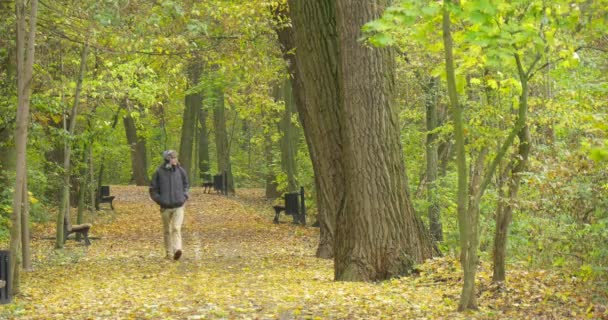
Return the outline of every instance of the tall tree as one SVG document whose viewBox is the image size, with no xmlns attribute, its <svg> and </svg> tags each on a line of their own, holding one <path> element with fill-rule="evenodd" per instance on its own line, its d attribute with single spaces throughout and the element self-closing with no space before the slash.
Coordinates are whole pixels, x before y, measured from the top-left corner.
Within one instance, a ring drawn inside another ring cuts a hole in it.
<svg viewBox="0 0 608 320">
<path fill-rule="evenodd" d="M 196 134 L 197 118 L 202 107 L 202 94 L 197 92 L 187 94 L 185 98 L 185 106 L 182 119 L 182 125 L 179 155 L 181 165 L 185 168 L 191 180 L 193 172 L 195 171 L 193 166 L 194 162 L 192 158 L 193 154 L 194 138 Z M 199 82 L 201 71 L 201 62 L 194 60 L 189 62 L 188 79 L 190 87 L 196 86 Z"/>
<path fill-rule="evenodd" d="M 234 195 L 235 189 L 232 174 L 230 155 L 230 147 L 228 141 L 228 134 L 226 128 L 224 93 L 223 88 L 215 88 L 213 99 L 215 103 L 213 111 L 214 124 L 217 159 L 217 164 L 219 173 L 222 174 L 226 172 L 228 181 L 225 181 L 229 193 Z"/>
<path fill-rule="evenodd" d="M 494 240 L 493 261 L 493 281 L 504 281 L 506 278 L 506 247 L 508 230 L 515 204 L 518 195 L 522 174 L 526 168 L 531 145 L 529 130 L 527 125 L 528 95 L 529 91 L 528 86 L 528 81 L 531 75 L 530 70 L 525 70 L 519 54 L 515 52 L 514 57 L 516 62 L 522 90 L 519 99 L 519 121 L 521 124 L 519 129 L 516 133 L 519 141 L 518 150 L 514 155 L 507 166 L 506 175 L 508 175 L 508 199 L 506 203 L 502 203 L 497 206 L 496 224 L 496 228 Z M 536 64 L 536 59 L 532 66 Z"/>
<path fill-rule="evenodd" d="M 31 258 L 30 241 L 29 216 L 30 208 L 29 199 L 29 195 L 27 181 L 27 176 L 26 176 L 23 187 L 23 192 L 26 198 L 28 198 L 23 201 L 23 205 L 21 217 L 21 237 L 22 249 L 23 269 L 27 271 L 31 271 L 33 270 Z"/>
<path fill-rule="evenodd" d="M 17 54 L 17 87 L 18 102 L 15 137 L 16 153 L 16 180 L 13 198 L 13 206 L 10 246 L 10 273 L 8 285 L 13 295 L 19 292 L 19 273 L 21 245 L 21 215 L 24 202 L 28 201 L 26 185 L 26 179 L 27 173 L 26 168 L 26 152 L 29 118 L 29 114 L 35 43 L 37 11 L 38 0 L 30 1 L 29 29 L 26 24 L 27 8 L 26 1 L 18 0 L 15 7 L 16 12 Z"/>
<path fill-rule="evenodd" d="M 199 175 L 200 181 L 205 182 L 213 181 L 210 172 L 211 167 L 210 165 L 209 142 L 209 133 L 207 127 L 207 122 L 208 112 L 205 108 L 203 104 L 201 103 L 197 118 L 199 122 L 198 131 L 198 161 Z"/>
<path fill-rule="evenodd" d="M 338 45 L 336 35 L 335 9 L 334 2 L 289 0 L 289 10 L 294 30 L 282 24 L 277 30 L 284 57 L 288 60 L 296 104 L 306 139 L 313 167 L 315 186 L 317 191 L 318 219 L 320 230 L 320 239 L 316 254 L 320 258 L 334 258 L 334 238 L 336 226 L 336 217 L 344 196 L 344 178 L 343 173 L 341 131 L 343 127 L 343 121 L 338 108 L 340 91 L 338 77 Z M 295 57 L 291 53 L 296 49 Z"/>
<path fill-rule="evenodd" d="M 439 201 L 437 195 L 437 190 L 436 185 L 438 173 L 438 153 L 437 134 L 435 131 L 438 126 L 437 93 L 437 88 L 439 80 L 437 77 L 431 77 L 428 82 L 424 87 L 425 91 L 426 119 L 427 140 L 426 141 L 426 175 L 428 210 L 428 216 L 430 227 L 430 231 L 435 241 L 443 241 L 443 233 L 440 215 Z"/>
<path fill-rule="evenodd" d="M 379 17 L 389 1 L 369 1 L 337 0 L 336 5 L 336 25 L 339 48 L 340 115 L 344 121 L 342 140 L 343 150 L 342 158 L 345 180 L 345 196 L 337 217 L 335 247 L 335 277 L 339 280 L 362 280 L 371 281 L 409 274 L 415 263 L 420 263 L 433 255 L 433 246 L 429 234 L 415 213 L 409 198 L 396 108 L 394 104 L 394 54 L 392 48 L 370 49 L 359 41 L 362 35 L 361 28 L 367 22 Z"/>
<path fill-rule="evenodd" d="M 130 152 L 132 168 L 132 178 L 136 185 L 141 186 L 149 185 L 149 179 L 147 171 L 147 162 L 146 141 L 144 137 L 138 132 L 136 122 L 132 115 L 133 109 L 131 105 L 131 101 L 126 97 L 123 101 L 125 110 L 127 111 L 123 118 L 123 122 L 127 139 L 127 142 L 130 147 Z"/>
<path fill-rule="evenodd" d="M 64 247 L 64 219 L 70 219 L 69 213 L 70 209 L 70 187 L 71 163 L 70 163 L 73 140 L 69 138 L 74 136 L 82 88 L 82 84 L 85 76 L 89 44 L 85 43 L 81 52 L 80 69 L 74 95 L 74 99 L 69 117 L 69 126 L 65 128 L 66 132 L 64 158 L 63 186 L 62 195 L 61 208 L 57 214 L 56 229 L 56 239 L 55 248 L 59 249 Z"/>
<path fill-rule="evenodd" d="M 280 131 L 282 134 L 280 139 L 281 153 L 281 163 L 283 170 L 287 176 L 287 192 L 297 192 L 298 188 L 296 174 L 297 176 L 297 163 L 296 159 L 298 134 L 297 127 L 292 122 L 292 116 L 295 111 L 295 107 L 294 100 L 292 96 L 292 90 L 290 81 L 285 81 L 279 90 L 280 94 L 280 98 L 284 101 L 285 109 L 282 115 L 279 125 Z"/>
</svg>

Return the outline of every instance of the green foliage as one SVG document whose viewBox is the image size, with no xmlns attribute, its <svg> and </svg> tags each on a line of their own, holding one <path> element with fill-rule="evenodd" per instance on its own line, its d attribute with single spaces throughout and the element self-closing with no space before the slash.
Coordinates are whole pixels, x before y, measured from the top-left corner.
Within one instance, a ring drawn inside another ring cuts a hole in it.
<svg viewBox="0 0 608 320">
<path fill-rule="evenodd" d="M 3 188 L 0 194 L 0 241 L 6 241 L 10 236 L 10 227 L 11 223 L 10 220 L 12 212 L 13 194 L 14 188 Z"/>
<path fill-rule="evenodd" d="M 607 266 L 608 256 L 608 250 L 605 246 L 599 245 L 608 235 L 608 217 L 604 217 L 593 224 L 581 224 L 569 215 L 538 216 L 534 215 L 518 215 L 513 223 L 509 240 L 509 256 L 511 261 L 526 261 L 529 266 L 537 268 L 549 268 L 554 267 L 562 269 L 567 273 L 580 278 L 584 281 L 595 281 L 599 282 L 608 280 Z"/>
</svg>

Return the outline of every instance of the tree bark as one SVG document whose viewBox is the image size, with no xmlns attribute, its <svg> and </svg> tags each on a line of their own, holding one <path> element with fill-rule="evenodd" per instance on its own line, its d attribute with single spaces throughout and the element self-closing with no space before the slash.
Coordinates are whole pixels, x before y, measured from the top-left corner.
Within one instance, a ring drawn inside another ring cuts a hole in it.
<svg viewBox="0 0 608 320">
<path fill-rule="evenodd" d="M 389 1 L 369 1 L 337 0 L 336 5 L 336 25 L 339 47 L 339 66 L 338 70 L 341 92 L 340 116 L 344 121 L 342 129 L 342 159 L 345 181 L 345 196 L 337 215 L 334 271 L 336 280 L 355 281 L 375 281 L 410 274 L 415 263 L 421 263 L 433 255 L 432 239 L 414 211 L 408 193 L 397 111 L 394 105 L 394 54 L 392 49 L 371 49 L 360 42 L 362 25 L 379 17 Z"/>
<path fill-rule="evenodd" d="M 10 261 L 9 271 L 10 275 L 8 285 L 13 295 L 19 293 L 19 268 L 21 261 L 21 223 L 23 203 L 28 200 L 26 185 L 26 163 L 27 159 L 26 152 L 29 117 L 29 112 L 35 43 L 37 8 L 38 0 L 32 0 L 30 4 L 29 28 L 26 39 L 26 2 L 21 0 L 16 2 L 17 60 L 17 86 L 18 104 L 16 120 L 15 140 L 16 152 L 16 179 L 13 200 L 13 212 L 11 216 Z"/>
<path fill-rule="evenodd" d="M 426 155 L 427 172 L 426 176 L 428 209 L 428 216 L 430 227 L 430 231 L 434 241 L 443 241 L 443 237 L 442 226 L 440 216 L 440 209 L 437 195 L 436 182 L 438 174 L 438 156 L 437 135 L 434 131 L 438 126 L 438 118 L 436 92 L 438 78 L 432 77 L 425 88 L 426 102 L 426 124 L 427 128 Z"/>
<path fill-rule="evenodd" d="M 276 176 L 273 169 L 274 163 L 273 144 L 270 133 L 265 135 L 264 145 L 266 166 L 266 170 L 265 197 L 267 199 L 273 200 L 277 198 L 281 195 L 278 189 L 278 185 L 276 181 Z"/>
<path fill-rule="evenodd" d="M 193 170 L 192 171 L 193 158 L 192 160 L 194 141 L 194 137 L 196 133 L 196 127 L 198 111 L 202 106 L 202 94 L 194 94 L 186 95 L 185 100 L 185 106 L 183 114 L 183 118 L 180 143 L 179 156 L 180 165 L 186 170 L 191 181 Z"/>
<path fill-rule="evenodd" d="M 99 210 L 99 200 L 101 192 L 101 188 L 103 184 L 104 169 L 105 167 L 104 163 L 105 158 L 105 154 L 103 153 L 102 152 L 101 157 L 99 163 L 99 170 L 98 177 L 96 183 L 95 201 L 94 204 L 96 210 Z M 114 115 L 111 127 L 113 131 L 118 123 L 118 120 L 120 111 L 120 107 Z"/>
<path fill-rule="evenodd" d="M 201 103 L 200 109 L 198 111 L 198 119 L 200 126 L 198 130 L 199 139 L 198 140 L 198 158 L 199 176 L 202 182 L 212 182 L 212 177 L 210 172 L 211 166 L 210 166 L 209 143 L 209 133 L 207 127 L 207 120 L 208 112 Z"/>
<path fill-rule="evenodd" d="M 65 140 L 63 188 L 62 195 L 61 210 L 58 212 L 56 224 L 56 238 L 55 249 L 61 249 L 64 245 L 64 232 L 63 228 L 64 224 L 64 216 L 69 219 L 70 201 L 70 181 L 71 169 L 70 160 L 71 156 L 72 142 L 67 139 Z M 88 43 L 85 42 L 81 55 L 80 69 L 74 96 L 74 100 L 70 114 L 70 122 L 66 132 L 68 136 L 74 136 L 80 99 L 80 95 L 82 90 L 82 84 L 85 75 L 88 51 L 89 47 Z"/>
<path fill-rule="evenodd" d="M 130 147 L 132 170 L 132 178 L 134 183 L 138 186 L 145 186 L 149 185 L 149 178 L 147 172 L 147 164 L 146 141 L 144 137 L 138 135 L 135 122 L 131 115 L 132 109 L 129 102 L 126 98 L 123 103 L 127 112 L 123 120 L 128 144 Z"/>
<path fill-rule="evenodd" d="M 193 177 L 194 169 L 193 153 L 194 141 L 199 113 L 202 108 L 202 94 L 198 93 L 194 93 L 192 94 L 187 94 L 185 98 L 185 106 L 182 119 L 182 126 L 180 143 L 179 156 L 180 165 L 186 170 L 191 182 Z M 188 74 L 189 86 L 196 86 L 199 82 L 201 71 L 201 66 L 199 61 L 191 61 L 189 65 Z"/>
<path fill-rule="evenodd" d="M 77 205 L 77 217 L 76 224 L 80 224 L 84 223 L 84 212 L 86 208 L 86 195 L 89 183 L 88 178 L 88 167 L 83 167 L 80 172 L 77 178 L 78 184 L 78 190 L 77 194 L 78 198 Z M 89 147 L 85 146 L 83 150 L 83 164 L 89 164 Z M 76 237 L 77 241 L 81 241 L 81 234 L 77 232 Z"/>
<path fill-rule="evenodd" d="M 29 218 L 30 208 L 28 189 L 27 178 L 27 174 L 24 180 L 23 191 L 24 198 L 21 219 L 21 234 L 23 269 L 27 271 L 33 271 L 31 259 L 30 240 Z"/>
<path fill-rule="evenodd" d="M 289 61 L 288 65 L 291 74 L 296 104 L 313 165 L 318 211 L 317 219 L 320 227 L 320 239 L 316 254 L 319 258 L 332 258 L 334 254 L 334 237 L 336 225 L 336 216 L 344 196 L 344 180 L 342 164 L 342 147 L 341 133 L 343 122 L 338 107 L 340 102 L 338 74 L 338 45 L 336 35 L 335 9 L 333 1 L 309 0 L 288 0 L 293 28 L 293 30 L 287 27 L 278 30 L 279 38 L 285 58 Z M 291 53 L 297 42 L 297 48 L 295 58 Z"/>
<path fill-rule="evenodd" d="M 461 263 L 463 267 L 464 278 L 464 282 L 460 300 L 458 310 L 462 311 L 468 309 L 477 309 L 475 290 L 475 278 L 477 258 L 476 251 L 476 229 L 472 225 L 474 220 L 468 209 L 467 182 L 468 175 L 466 165 L 466 157 L 464 143 L 464 129 L 462 115 L 463 109 L 459 102 L 456 87 L 453 53 L 452 52 L 452 38 L 450 28 L 451 26 L 449 6 L 451 5 L 451 0 L 445 0 L 443 10 L 443 38 L 445 54 L 448 93 L 451 106 L 454 130 L 458 179 L 457 202 L 457 207 L 460 235 L 461 257 Z"/>
<path fill-rule="evenodd" d="M 519 55 L 515 54 L 515 58 L 518 70 L 522 91 L 519 101 L 519 121 L 523 125 L 517 134 L 519 141 L 518 151 L 513 157 L 508 167 L 511 169 L 508 182 L 509 188 L 509 198 L 508 202 L 498 206 L 501 210 L 497 212 L 495 237 L 494 238 L 493 267 L 493 282 L 500 282 L 506 280 L 506 251 L 509 226 L 512 220 L 512 215 L 514 208 L 514 204 L 517 198 L 522 174 L 526 169 L 530 150 L 531 143 L 527 124 L 528 90 L 528 75 L 524 70 Z"/>
<path fill-rule="evenodd" d="M 292 96 L 291 83 L 285 81 L 281 88 L 281 98 L 285 104 L 285 109 L 282 115 L 279 126 L 282 135 L 280 140 L 281 152 L 281 162 L 283 170 L 287 176 L 287 192 L 298 192 L 299 190 L 297 182 L 297 162 L 296 158 L 297 152 L 297 136 L 298 132 L 296 127 L 292 124 L 292 115 L 295 111 L 295 106 Z"/>
<path fill-rule="evenodd" d="M 217 161 L 219 174 L 222 174 L 225 170 L 227 173 L 227 186 L 229 194 L 235 194 L 234 184 L 231 169 L 230 153 L 226 125 L 224 99 L 224 94 L 223 89 L 215 89 L 215 105 L 213 114 L 214 118 L 215 137 L 217 157 Z"/>
<path fill-rule="evenodd" d="M 86 151 L 88 154 L 87 168 L 88 170 L 87 174 L 89 183 L 88 184 L 89 203 L 88 210 L 92 212 L 95 208 L 96 202 L 96 197 L 95 186 L 97 185 L 95 179 L 95 174 L 93 156 L 93 150 L 92 145 L 93 141 L 91 140 L 88 145 L 88 147 Z"/>
</svg>

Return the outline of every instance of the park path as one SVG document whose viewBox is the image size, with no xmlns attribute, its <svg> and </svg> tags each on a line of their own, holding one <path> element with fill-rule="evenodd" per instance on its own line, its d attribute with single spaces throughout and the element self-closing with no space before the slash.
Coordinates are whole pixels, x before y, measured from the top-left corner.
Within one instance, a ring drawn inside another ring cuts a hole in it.
<svg viewBox="0 0 608 320">
<path fill-rule="evenodd" d="M 53 241 L 48 236 L 54 233 L 53 221 L 33 229 L 34 272 L 24 273 L 23 286 L 24 295 L 15 301 L 24 306 L 23 318 L 56 318 L 79 319 L 165 319 L 232 318 L 238 315 L 254 315 L 258 318 L 273 318 L 295 307 L 285 307 L 286 311 L 276 310 L 280 300 L 301 293 L 289 289 L 293 285 L 314 277 L 331 282 L 332 272 L 330 261 L 314 258 L 319 229 L 291 225 L 289 217 L 282 216 L 280 225 L 272 224 L 273 212 L 269 204 L 264 201 L 260 190 L 242 190 L 237 197 L 203 193 L 202 188 L 192 188 L 190 199 L 186 206 L 183 230 L 183 257 L 177 262 L 165 259 L 162 244 L 162 226 L 158 206 L 149 199 L 147 187 L 123 186 L 111 186 L 111 194 L 115 196 L 113 212 L 102 206 L 102 210 L 88 218 L 94 224 L 91 230 L 92 246 L 86 247 L 72 239 L 68 241 L 64 250 L 52 250 Z M 298 299 L 288 298 L 290 304 Z"/>
<path fill-rule="evenodd" d="M 282 215 L 280 226 L 272 225 L 273 209 L 263 199 L 262 190 L 241 190 L 236 197 L 228 197 L 213 193 L 203 193 L 202 188 L 192 188 L 190 200 L 186 205 L 183 229 L 184 254 L 182 259 L 188 263 L 207 264 L 218 262 L 221 264 L 223 259 L 232 260 L 239 257 L 245 260 L 262 255 L 272 254 L 288 250 L 300 254 L 314 250 L 316 245 L 315 229 L 296 227 L 289 224 L 290 218 Z M 146 187 L 114 186 L 111 192 L 116 195 L 115 205 L 117 212 L 116 218 L 112 223 L 104 225 L 100 231 L 103 238 L 111 238 L 117 242 L 121 239 L 115 239 L 119 234 L 131 242 L 130 252 L 134 245 L 140 245 L 142 251 L 147 251 L 151 244 L 157 248 L 147 252 L 150 256 L 162 255 L 162 226 L 158 206 L 151 201 Z"/>
<path fill-rule="evenodd" d="M 54 221 L 33 225 L 32 251 L 34 271 L 22 273 L 22 291 L 11 304 L 0 305 L 0 319 L 329 319 L 559 319 L 608 318 L 605 306 L 592 301 L 593 291 L 583 282 L 574 281 L 560 273 L 523 267 L 510 269 L 508 286 L 497 286 L 491 283 L 491 266 L 482 260 L 478 273 L 480 310 L 475 313 L 457 313 L 456 309 L 462 286 L 462 273 L 457 257 L 453 255 L 431 260 L 419 266 L 419 275 L 374 283 L 333 282 L 333 262 L 314 257 L 319 229 L 292 225 L 289 218 L 282 216 L 280 225 L 272 224 L 273 213 L 270 204 L 265 202 L 260 190 L 239 190 L 238 196 L 229 197 L 213 194 L 203 194 L 201 188 L 193 188 L 186 210 L 183 232 L 184 254 L 178 262 L 165 259 L 162 244 L 162 232 L 159 208 L 148 198 L 147 187 L 111 186 L 111 193 L 116 196 L 115 211 L 100 211 L 87 218 L 93 223 L 91 247 L 70 239 L 63 250 L 53 250 Z"/>
</svg>

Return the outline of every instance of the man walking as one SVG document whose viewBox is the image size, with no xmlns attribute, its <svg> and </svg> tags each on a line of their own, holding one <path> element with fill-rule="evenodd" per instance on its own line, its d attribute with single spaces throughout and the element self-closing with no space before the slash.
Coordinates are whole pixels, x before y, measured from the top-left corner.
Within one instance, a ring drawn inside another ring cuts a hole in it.
<svg viewBox="0 0 608 320">
<path fill-rule="evenodd" d="M 159 205 L 163 223 L 163 232 L 166 257 L 169 259 L 179 260 L 182 254 L 182 247 L 181 228 L 184 216 L 184 205 L 188 198 L 189 183 L 187 175 L 185 171 L 179 164 L 177 157 L 177 152 L 173 150 L 168 150 L 163 152 L 164 163 L 157 168 L 152 178 L 149 190 L 151 198 Z"/>
</svg>

